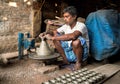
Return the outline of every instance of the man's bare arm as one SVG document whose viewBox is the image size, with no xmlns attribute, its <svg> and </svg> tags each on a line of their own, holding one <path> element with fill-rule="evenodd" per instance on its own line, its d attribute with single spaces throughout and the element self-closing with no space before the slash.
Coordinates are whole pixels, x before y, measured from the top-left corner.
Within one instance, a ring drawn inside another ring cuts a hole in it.
<svg viewBox="0 0 120 84">
<path fill-rule="evenodd" d="M 52 40 L 62 40 L 66 41 L 71 40 L 75 40 L 80 36 L 82 36 L 82 33 L 79 31 L 74 31 L 73 33 L 61 35 L 62 36 L 54 36 L 53 35 Z"/>
</svg>

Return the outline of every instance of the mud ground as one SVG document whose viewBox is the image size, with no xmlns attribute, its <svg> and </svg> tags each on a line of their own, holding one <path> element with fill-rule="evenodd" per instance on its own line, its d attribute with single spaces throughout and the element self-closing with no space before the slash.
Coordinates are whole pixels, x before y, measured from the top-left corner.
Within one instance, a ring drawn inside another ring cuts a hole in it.
<svg viewBox="0 0 120 84">
<path fill-rule="evenodd" d="M 9 60 L 9 63 L 7 64 L 0 64 L 0 84 L 41 84 L 41 83 L 46 81 L 50 79 L 52 79 L 66 73 L 72 72 L 67 69 L 60 69 L 53 72 L 48 73 L 44 74 L 41 74 L 39 70 L 36 70 L 40 67 L 45 65 L 44 64 L 42 61 L 30 59 L 29 58 L 25 58 L 21 60 L 18 60 L 18 58 L 13 59 Z M 94 68 L 102 65 L 106 63 L 102 61 L 103 62 L 99 62 L 94 60 L 89 60 L 88 64 L 85 66 L 83 66 L 89 69 L 93 69 Z M 105 84 L 120 84 L 120 72 L 117 73 L 117 74 L 104 83 Z M 116 57 L 117 61 L 111 62 L 113 64 L 120 65 L 120 59 L 119 61 Z M 54 64 L 58 64 L 56 63 L 51 63 Z"/>
</svg>

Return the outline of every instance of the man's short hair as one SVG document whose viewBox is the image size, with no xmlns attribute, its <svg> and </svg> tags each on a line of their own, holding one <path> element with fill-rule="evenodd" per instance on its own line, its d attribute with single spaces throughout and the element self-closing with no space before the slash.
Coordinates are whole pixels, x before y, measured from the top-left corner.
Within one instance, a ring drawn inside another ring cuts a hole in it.
<svg viewBox="0 0 120 84">
<path fill-rule="evenodd" d="M 77 17 L 77 9 L 73 6 L 69 6 L 63 10 L 63 14 L 67 12 L 71 15 L 74 16 L 76 15 Z"/>
</svg>

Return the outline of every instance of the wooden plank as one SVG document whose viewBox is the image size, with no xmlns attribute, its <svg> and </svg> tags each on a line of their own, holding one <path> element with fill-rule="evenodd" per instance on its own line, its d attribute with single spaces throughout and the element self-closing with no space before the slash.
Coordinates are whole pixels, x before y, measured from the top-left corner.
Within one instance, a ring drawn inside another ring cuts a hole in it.
<svg viewBox="0 0 120 84">
<path fill-rule="evenodd" d="M 120 70 L 118 73 L 113 76 L 108 80 L 103 83 L 105 84 L 120 84 Z"/>
<path fill-rule="evenodd" d="M 120 66 L 119 65 L 111 64 L 106 64 L 104 65 L 93 69 L 91 70 L 99 73 L 105 74 L 105 76 L 106 76 L 104 80 L 100 82 L 102 83 L 106 81 L 111 77 L 116 74 L 116 73 L 120 71 Z"/>
</svg>

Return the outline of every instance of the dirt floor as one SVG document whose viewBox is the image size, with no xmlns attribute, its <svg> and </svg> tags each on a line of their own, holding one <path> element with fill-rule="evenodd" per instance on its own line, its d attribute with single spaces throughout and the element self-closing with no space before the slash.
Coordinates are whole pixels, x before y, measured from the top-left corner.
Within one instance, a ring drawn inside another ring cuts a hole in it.
<svg viewBox="0 0 120 84">
<path fill-rule="evenodd" d="M 13 59 L 9 60 L 9 63 L 7 64 L 0 64 L 0 84 L 41 84 L 41 83 L 54 78 L 64 74 L 67 73 L 72 72 L 66 69 L 59 69 L 49 73 L 43 74 L 41 74 L 39 68 L 45 65 L 44 64 L 42 61 L 30 59 L 26 57 L 24 59 L 20 60 L 18 60 L 18 58 Z M 85 66 L 83 66 L 89 69 L 93 69 L 94 68 L 102 65 L 106 63 L 102 62 L 104 61 L 100 62 L 93 60 L 89 60 L 88 64 Z M 117 74 L 105 82 L 104 84 L 120 84 L 120 72 L 117 73 Z M 116 61 L 110 63 L 114 64 L 119 65 L 120 65 L 120 60 L 117 59 Z M 58 63 L 52 63 L 54 65 Z"/>
</svg>

